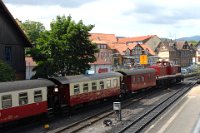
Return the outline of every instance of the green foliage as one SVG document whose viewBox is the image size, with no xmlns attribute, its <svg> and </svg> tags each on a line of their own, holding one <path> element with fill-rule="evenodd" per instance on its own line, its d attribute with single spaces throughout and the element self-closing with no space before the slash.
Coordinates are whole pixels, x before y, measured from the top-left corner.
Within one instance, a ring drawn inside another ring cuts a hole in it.
<svg viewBox="0 0 200 133">
<path fill-rule="evenodd" d="M 37 45 L 36 44 L 36 41 L 40 36 L 41 33 L 45 31 L 45 28 L 43 24 L 42 23 L 28 20 L 26 20 L 26 21 L 20 24 L 20 26 L 27 36 L 33 46 Z M 26 48 L 25 51 L 26 55 L 29 55 L 30 53 L 31 48 L 30 50 L 30 48 Z"/>
<path fill-rule="evenodd" d="M 64 16 L 57 16 L 56 20 L 51 21 L 51 29 L 52 30 L 43 32 L 40 37 L 37 41 L 36 45 L 33 49 L 31 53 L 33 58 L 37 63 L 39 65 L 33 70 L 36 70 L 36 74 L 33 78 L 55 76 L 62 75 L 62 76 L 66 75 L 70 75 L 79 74 L 83 73 L 91 67 L 88 63 L 93 63 L 96 59 L 94 53 L 98 52 L 96 45 L 92 44 L 90 40 L 89 39 L 89 35 L 90 37 L 89 31 L 91 31 L 94 26 L 92 25 L 84 25 L 82 21 L 77 22 L 76 24 L 71 18 L 71 16 L 66 17 Z"/>
<path fill-rule="evenodd" d="M 45 29 L 45 28 L 43 24 L 42 23 L 28 20 L 27 20 L 20 25 L 20 26 L 27 36 L 32 44 L 34 45 L 36 44 L 36 40 L 40 37 L 40 33 L 46 30 Z"/>
<path fill-rule="evenodd" d="M 15 79 L 15 73 L 13 69 L 7 64 L 1 60 L 0 61 L 0 82 L 11 81 Z"/>
<path fill-rule="evenodd" d="M 192 43 L 193 46 L 196 46 L 198 42 L 194 40 L 190 41 L 188 41 L 188 43 Z"/>
</svg>

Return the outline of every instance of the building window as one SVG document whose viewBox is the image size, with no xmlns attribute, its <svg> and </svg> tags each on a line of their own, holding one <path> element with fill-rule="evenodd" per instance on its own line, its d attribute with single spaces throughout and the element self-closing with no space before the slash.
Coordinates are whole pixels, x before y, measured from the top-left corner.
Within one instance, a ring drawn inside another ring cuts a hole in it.
<svg viewBox="0 0 200 133">
<path fill-rule="evenodd" d="M 80 89 L 78 84 L 76 85 L 74 85 L 74 93 L 75 95 L 80 93 Z"/>
<path fill-rule="evenodd" d="M 7 61 L 11 61 L 11 54 L 12 56 L 11 47 L 10 46 L 6 46 L 5 49 L 5 60 Z"/>
<path fill-rule="evenodd" d="M 12 107 L 12 96 L 10 95 L 6 95 L 2 96 L 1 100 L 2 98 L 2 107 L 3 109 L 7 108 Z"/>
<path fill-rule="evenodd" d="M 92 82 L 92 91 L 96 91 L 97 90 L 97 86 L 96 82 Z"/>
<path fill-rule="evenodd" d="M 20 93 L 19 96 L 19 105 L 23 105 L 28 104 L 28 94 L 26 93 Z"/>
<path fill-rule="evenodd" d="M 88 92 L 88 83 L 84 84 L 83 85 L 83 92 Z"/>
<path fill-rule="evenodd" d="M 104 89 L 104 82 L 102 81 L 100 81 L 100 89 Z"/>
<path fill-rule="evenodd" d="M 42 101 L 42 91 L 40 90 L 36 91 L 34 91 L 34 102 L 38 102 Z"/>
</svg>

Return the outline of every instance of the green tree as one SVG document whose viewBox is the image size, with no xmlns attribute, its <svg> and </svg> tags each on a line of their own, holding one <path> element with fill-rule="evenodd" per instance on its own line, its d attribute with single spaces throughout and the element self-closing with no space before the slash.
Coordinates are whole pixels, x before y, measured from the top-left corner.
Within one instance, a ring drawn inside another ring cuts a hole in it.
<svg viewBox="0 0 200 133">
<path fill-rule="evenodd" d="M 34 45 L 36 44 L 36 40 L 40 37 L 40 33 L 45 31 L 45 28 L 43 24 L 39 22 L 27 20 L 26 21 L 20 24 L 20 26 L 27 36 L 32 44 Z"/>
<path fill-rule="evenodd" d="M 188 43 L 192 43 L 193 46 L 196 46 L 198 42 L 194 40 L 190 41 L 188 41 Z"/>
<path fill-rule="evenodd" d="M 37 62 L 38 66 L 34 69 L 36 72 L 34 78 L 39 78 L 37 77 L 43 78 L 45 77 L 62 75 L 62 76 L 66 75 L 70 75 L 79 74 L 83 73 L 91 67 L 88 63 L 93 63 L 96 59 L 94 53 L 98 52 L 96 45 L 91 43 L 89 39 L 90 34 L 89 33 L 92 29 L 95 26 L 91 25 L 84 25 L 82 21 L 80 21 L 76 23 L 72 20 L 71 16 L 66 17 L 64 16 L 57 16 L 56 20 L 53 20 L 50 25 L 51 29 L 50 31 L 46 31 L 42 33 L 31 53 L 33 59 Z"/>
<path fill-rule="evenodd" d="M 1 60 L 0 61 L 0 82 L 11 81 L 15 79 L 15 73 L 13 69 L 6 63 Z"/>
<path fill-rule="evenodd" d="M 27 36 L 33 46 L 37 45 L 36 44 L 37 39 L 39 38 L 41 33 L 45 31 L 45 28 L 43 24 L 39 22 L 27 20 L 26 21 L 20 24 L 20 26 Z M 30 54 L 31 48 L 26 48 L 25 51 L 26 56 L 28 56 Z"/>
</svg>

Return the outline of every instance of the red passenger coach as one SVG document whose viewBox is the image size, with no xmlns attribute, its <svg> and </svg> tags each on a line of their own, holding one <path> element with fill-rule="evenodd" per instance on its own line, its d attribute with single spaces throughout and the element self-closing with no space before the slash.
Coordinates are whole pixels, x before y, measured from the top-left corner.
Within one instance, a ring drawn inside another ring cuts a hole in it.
<svg viewBox="0 0 200 133">
<path fill-rule="evenodd" d="M 51 80 L 57 84 L 58 84 L 58 98 L 60 102 L 60 106 L 66 106 L 66 105 L 70 107 L 80 104 L 89 102 L 94 101 L 99 99 L 103 99 L 108 97 L 119 96 L 120 94 L 120 79 L 122 76 L 122 74 L 115 72 L 109 72 L 107 73 L 96 74 L 88 75 L 81 75 L 73 76 L 57 77 L 49 79 Z"/>
<path fill-rule="evenodd" d="M 4 82 L 0 83 L 0 124 L 3 123 L 23 118 L 40 114 L 44 113 L 48 111 L 47 97 L 47 89 L 54 89 L 54 83 L 48 80 L 42 79 L 38 80 L 28 80 L 9 82 Z"/>
<path fill-rule="evenodd" d="M 123 78 L 122 82 L 123 84 L 122 90 L 123 92 L 121 93 L 126 93 L 128 92 L 133 93 L 131 92 L 137 91 L 142 89 L 151 87 L 156 86 L 156 71 L 154 69 L 150 68 L 146 68 L 144 69 L 140 69 L 124 71 L 118 71 L 124 75 Z"/>
</svg>

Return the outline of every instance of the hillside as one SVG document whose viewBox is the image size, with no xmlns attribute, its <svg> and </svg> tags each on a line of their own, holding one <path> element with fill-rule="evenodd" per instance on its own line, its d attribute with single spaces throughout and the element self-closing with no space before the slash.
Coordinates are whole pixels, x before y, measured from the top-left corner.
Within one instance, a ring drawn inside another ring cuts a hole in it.
<svg viewBox="0 0 200 133">
<path fill-rule="evenodd" d="M 200 41 L 200 36 L 198 35 L 194 36 L 188 37 L 184 37 L 176 39 L 176 40 L 180 40 L 179 41 L 181 40 L 186 41 L 198 41 L 196 42 Z"/>
</svg>

